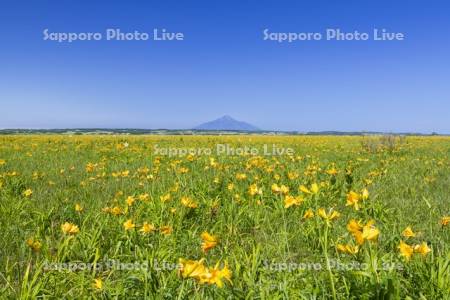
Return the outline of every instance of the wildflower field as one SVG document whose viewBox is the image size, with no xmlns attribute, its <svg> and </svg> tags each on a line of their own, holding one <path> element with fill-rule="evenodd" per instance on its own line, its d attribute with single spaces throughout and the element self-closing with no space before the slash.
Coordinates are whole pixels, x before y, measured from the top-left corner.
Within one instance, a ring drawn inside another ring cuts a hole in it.
<svg viewBox="0 0 450 300">
<path fill-rule="evenodd" d="M 385 142 L 379 137 L 292 136 L 85 136 L 42 135 L 6 136 L 0 136 L 0 298 L 21 299 L 49 298 L 147 299 L 240 299 L 450 299 L 450 137 L 408 137 Z M 217 144 L 233 148 L 254 147 L 259 153 L 216 153 Z M 160 149 L 212 149 L 211 153 L 199 152 L 171 154 Z M 274 147 L 293 150 L 265 153 L 263 149 Z"/>
</svg>

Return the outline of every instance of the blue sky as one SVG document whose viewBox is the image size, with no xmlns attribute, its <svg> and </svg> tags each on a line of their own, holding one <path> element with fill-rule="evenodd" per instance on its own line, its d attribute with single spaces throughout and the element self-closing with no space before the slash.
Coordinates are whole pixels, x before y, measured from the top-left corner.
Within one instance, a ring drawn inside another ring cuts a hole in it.
<svg viewBox="0 0 450 300">
<path fill-rule="evenodd" d="M 450 4 L 446 1 L 265 1 L 64 1 L 41 1 L 3 0 L 0 4 L 0 128 L 58 128 L 81 127 L 190 128 L 226 114 L 265 129 L 309 131 L 320 130 L 356 130 L 430 132 L 450 133 Z M 43 31 L 46 27 L 51 32 L 103 32 L 108 28 L 118 28 L 125 32 L 131 31 L 150 32 L 155 28 L 184 33 L 184 41 L 91 41 L 64 43 L 43 40 Z M 307 41 L 284 43 L 263 40 L 263 32 L 266 28 L 273 32 L 323 32 L 328 28 L 339 28 L 343 31 L 372 32 L 374 28 L 404 33 L 405 41 Z"/>
</svg>

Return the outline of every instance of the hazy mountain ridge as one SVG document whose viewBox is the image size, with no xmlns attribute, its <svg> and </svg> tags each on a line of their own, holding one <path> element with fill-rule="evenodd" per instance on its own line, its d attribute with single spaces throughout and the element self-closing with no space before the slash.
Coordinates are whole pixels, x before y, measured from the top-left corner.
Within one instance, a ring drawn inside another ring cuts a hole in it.
<svg viewBox="0 0 450 300">
<path fill-rule="evenodd" d="M 193 129 L 196 130 L 212 130 L 239 131 L 261 131 L 259 128 L 246 122 L 236 120 L 229 116 L 227 115 L 212 121 L 201 124 Z"/>
</svg>

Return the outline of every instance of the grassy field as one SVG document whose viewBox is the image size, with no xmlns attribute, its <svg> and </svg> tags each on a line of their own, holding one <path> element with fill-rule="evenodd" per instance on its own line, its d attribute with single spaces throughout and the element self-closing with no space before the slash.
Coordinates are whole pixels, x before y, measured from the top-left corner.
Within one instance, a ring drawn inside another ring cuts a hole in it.
<svg viewBox="0 0 450 300">
<path fill-rule="evenodd" d="M 55 298 L 188 299 L 258 298 L 265 299 L 450 299 L 450 137 L 381 138 L 377 137 L 231 136 L 55 136 L 0 136 L 0 297 L 15 299 Z M 250 147 L 258 150 L 258 155 L 229 155 L 216 152 L 218 145 L 226 145 L 231 149 Z M 187 149 L 197 151 L 196 155 L 171 155 Z M 279 152 L 266 156 L 265 149 L 272 153 L 274 143 Z"/>
</svg>

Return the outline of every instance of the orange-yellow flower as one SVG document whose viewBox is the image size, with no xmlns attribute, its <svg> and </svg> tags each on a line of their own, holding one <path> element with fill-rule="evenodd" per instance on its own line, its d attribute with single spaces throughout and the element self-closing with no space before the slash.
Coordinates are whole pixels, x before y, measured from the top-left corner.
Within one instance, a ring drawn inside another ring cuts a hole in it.
<svg viewBox="0 0 450 300">
<path fill-rule="evenodd" d="M 33 193 L 34 192 L 30 189 L 28 189 L 24 191 L 23 194 L 25 197 L 30 197 Z"/>
<path fill-rule="evenodd" d="M 170 235 L 172 233 L 173 229 L 171 226 L 165 225 L 167 226 L 164 226 L 160 227 L 160 232 L 165 235 Z"/>
<path fill-rule="evenodd" d="M 65 223 L 61 225 L 61 229 L 64 233 L 68 234 L 72 234 L 73 235 L 79 233 L 79 229 L 77 225 L 67 222 L 65 222 Z"/>
<path fill-rule="evenodd" d="M 308 219 L 314 217 L 314 212 L 311 208 L 306 211 L 305 212 L 303 216 L 303 219 Z"/>
<path fill-rule="evenodd" d="M 27 239 L 26 243 L 33 251 L 38 252 L 41 248 L 42 245 L 40 241 L 36 239 L 30 238 L 28 239 Z"/>
<path fill-rule="evenodd" d="M 319 208 L 317 214 L 318 212 L 318 215 L 329 223 L 331 221 L 338 218 L 340 215 L 341 214 L 337 211 L 332 209 L 331 208 L 327 214 L 324 208 Z"/>
<path fill-rule="evenodd" d="M 161 202 L 163 202 L 163 203 L 168 201 L 171 200 L 171 194 L 169 193 L 166 194 L 161 196 L 160 197 Z"/>
<path fill-rule="evenodd" d="M 446 216 L 442 217 L 441 221 L 441 225 L 443 226 L 447 226 L 450 222 L 450 216 Z"/>
<path fill-rule="evenodd" d="M 187 260 L 180 258 L 179 261 L 180 266 L 179 273 L 182 277 L 183 278 L 189 278 L 187 277 L 194 278 L 200 280 L 201 276 L 205 275 L 208 271 L 204 264 L 204 259 L 196 260 L 198 261 L 192 260 Z"/>
<path fill-rule="evenodd" d="M 129 196 L 126 198 L 126 202 L 128 206 L 132 206 L 135 201 L 135 198 L 133 196 Z"/>
<path fill-rule="evenodd" d="M 347 230 L 352 233 L 362 230 L 363 226 L 360 221 L 354 220 L 356 219 L 351 219 L 347 225 Z"/>
<path fill-rule="evenodd" d="M 195 201 L 188 197 L 182 197 L 181 200 L 182 205 L 189 208 L 197 208 L 198 206 L 198 205 Z"/>
<path fill-rule="evenodd" d="M 417 253 L 421 254 L 422 256 L 426 256 L 431 250 L 428 246 L 426 242 L 423 242 L 419 245 L 415 245 L 414 247 L 414 251 Z"/>
<path fill-rule="evenodd" d="M 347 229 L 354 237 L 358 245 L 362 245 L 366 240 L 371 241 L 375 241 L 377 240 L 380 233 L 379 229 L 376 228 L 374 224 L 375 222 L 372 220 L 369 221 L 363 226 L 360 221 L 358 221 L 353 219 L 352 218 L 347 225 Z"/>
<path fill-rule="evenodd" d="M 413 254 L 414 250 L 412 246 L 409 245 L 402 241 L 400 241 L 400 243 L 398 247 L 399 250 L 401 255 L 407 260 L 409 260 Z"/>
<path fill-rule="evenodd" d="M 201 235 L 201 239 L 203 240 L 202 247 L 202 251 L 206 253 L 209 250 L 213 248 L 218 244 L 218 240 L 217 236 L 212 235 L 205 231 Z"/>
<path fill-rule="evenodd" d="M 380 231 L 374 226 L 375 221 L 371 220 L 363 227 L 362 236 L 362 238 L 366 240 L 372 241 L 376 241 L 377 240 L 380 233 Z"/>
<path fill-rule="evenodd" d="M 259 195 L 263 194 L 262 193 L 262 189 L 258 187 L 256 183 L 249 185 L 249 189 L 248 191 L 249 195 L 253 196 L 258 194 Z"/>
<path fill-rule="evenodd" d="M 94 278 L 93 287 L 96 289 L 101 290 L 103 287 L 103 282 L 101 278 L 96 278 L 95 280 Z"/>
<path fill-rule="evenodd" d="M 287 208 L 288 208 L 294 205 L 299 205 L 305 200 L 300 196 L 295 196 L 286 195 L 284 201 L 284 207 Z"/>
<path fill-rule="evenodd" d="M 128 219 L 127 221 L 123 223 L 123 226 L 125 230 L 129 230 L 134 229 L 136 225 L 135 225 L 131 219 Z"/>
<path fill-rule="evenodd" d="M 219 262 L 217 262 L 214 268 L 210 269 L 208 269 L 206 273 L 203 274 L 200 279 L 200 283 L 215 284 L 220 288 L 224 287 L 223 286 L 223 279 L 227 280 L 231 285 L 231 279 L 232 273 L 229 269 L 227 264 L 225 262 L 225 266 L 221 269 L 219 267 Z"/>
<path fill-rule="evenodd" d="M 407 238 L 414 237 L 417 235 L 415 234 L 410 226 L 407 227 L 403 230 L 402 235 Z"/>
<path fill-rule="evenodd" d="M 349 254 L 357 254 L 359 251 L 359 246 L 353 246 L 349 244 L 344 245 L 342 244 L 338 244 L 336 247 L 338 251 Z"/>
<path fill-rule="evenodd" d="M 75 204 L 75 211 L 80 212 L 82 212 L 83 211 L 83 207 L 79 204 L 77 204 L 79 203 Z"/>
<path fill-rule="evenodd" d="M 361 196 L 363 200 L 365 200 L 369 198 L 369 192 L 365 187 L 362 191 L 362 195 Z"/>
<path fill-rule="evenodd" d="M 148 234 L 154 232 L 156 229 L 156 227 L 152 224 L 145 222 L 144 222 L 141 229 L 139 231 L 143 233 L 144 234 Z"/>
<path fill-rule="evenodd" d="M 359 210 L 359 207 L 360 195 L 352 191 L 350 191 L 347 195 L 347 201 L 346 206 L 353 206 L 355 210 Z"/>
</svg>

